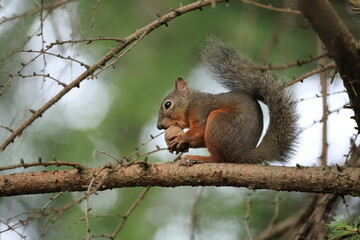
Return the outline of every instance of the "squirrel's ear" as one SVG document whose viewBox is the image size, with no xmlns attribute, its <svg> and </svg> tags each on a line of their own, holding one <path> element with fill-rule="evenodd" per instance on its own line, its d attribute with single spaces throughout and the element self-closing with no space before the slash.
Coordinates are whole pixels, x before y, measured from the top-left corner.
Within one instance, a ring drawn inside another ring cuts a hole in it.
<svg viewBox="0 0 360 240">
<path fill-rule="evenodd" d="M 176 81 L 175 90 L 184 97 L 187 97 L 188 95 L 188 88 L 187 84 L 182 77 L 178 77 L 178 79 Z"/>
</svg>

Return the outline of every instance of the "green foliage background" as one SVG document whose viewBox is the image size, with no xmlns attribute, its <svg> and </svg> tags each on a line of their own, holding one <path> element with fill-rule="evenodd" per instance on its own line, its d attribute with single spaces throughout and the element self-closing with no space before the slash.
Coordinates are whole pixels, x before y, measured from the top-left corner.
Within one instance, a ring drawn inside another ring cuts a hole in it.
<svg viewBox="0 0 360 240">
<path fill-rule="evenodd" d="M 78 130 L 65 125 L 47 121 L 49 115 L 61 119 L 61 110 L 54 107 L 27 129 L 21 137 L 4 152 L 0 154 L 1 166 L 20 161 L 20 157 L 29 162 L 36 161 L 38 156 L 48 161 L 54 157 L 61 160 L 78 162 L 85 165 L 98 166 L 111 160 L 100 154 L 93 155 L 94 149 L 103 150 L 118 157 L 130 154 L 139 143 L 144 126 L 155 119 L 162 97 L 174 86 L 174 80 L 179 76 L 187 77 L 200 63 L 200 51 L 207 37 L 213 36 L 230 43 L 241 52 L 256 60 L 261 60 L 260 56 L 275 27 L 281 13 L 259 8 L 236 1 L 230 1 L 230 7 L 221 4 L 214 8 L 209 7 L 186 14 L 170 22 L 168 27 L 163 26 L 147 36 L 111 69 L 106 70 L 99 78 L 91 81 L 100 81 L 108 88 L 112 103 L 106 116 L 96 128 Z M 103 1 L 97 6 L 95 1 L 79 1 L 64 7 L 71 18 L 74 36 L 62 36 L 61 25 L 57 26 L 62 40 L 103 37 L 125 37 L 157 18 L 156 12 L 162 15 L 179 6 L 179 1 L 151 1 L 134 0 L 130 1 Z M 117 239 L 161 239 L 160 236 L 167 236 L 172 239 L 187 239 L 190 227 L 191 211 L 197 188 L 182 187 L 174 189 L 153 188 L 145 199 L 128 220 Z M 245 214 L 245 196 L 248 190 L 228 188 L 209 188 L 205 189 L 197 209 L 202 239 L 219 239 L 219 234 L 226 237 L 220 239 L 243 239 L 246 237 L 242 218 Z M 277 40 L 265 62 L 275 65 L 303 59 L 315 54 L 315 35 L 301 15 L 288 14 Z M 16 79 L 0 98 L 0 125 L 15 127 L 28 116 L 26 107 L 17 100 L 25 95 L 16 94 L 16 89 L 26 80 Z M 29 33 L 29 29 L 38 23 L 38 14 L 22 20 L 6 24 L 0 36 L 0 54 L 1 60 L 13 49 L 18 48 Z M 56 222 L 46 239 L 79 239 L 85 236 L 85 222 L 78 220 L 85 215 L 80 207 L 74 207 Z M 252 197 L 251 217 L 249 221 L 252 231 L 256 233 L 266 228 L 273 213 L 273 204 L 274 192 L 258 191 Z M 53 194 L 47 194 L 38 196 L 23 196 L 0 199 L 1 205 L 6 207 L 0 210 L 0 216 L 9 216 L 41 207 Z M 100 203 L 95 212 L 103 214 L 124 214 L 143 189 L 136 188 L 110 190 L 120 197 L 118 201 L 104 211 L 100 206 L 109 200 L 100 193 L 96 197 Z M 78 57 L 85 53 L 93 58 L 94 62 L 117 43 L 109 41 L 99 41 L 89 44 L 79 44 L 78 52 L 73 53 Z M 289 215 L 305 202 L 306 195 L 281 193 L 281 208 L 278 220 Z M 94 234 L 107 234 L 113 231 L 118 221 L 116 218 L 97 218 L 90 223 Z M 0 70 L 14 71 L 19 68 L 23 55 L 17 55 L 9 61 L 1 61 Z M 284 79 L 288 80 L 315 67 L 314 63 L 303 67 L 279 72 Z M 36 236 L 45 220 L 41 219 L 26 230 L 30 236 Z M 13 10 L 21 12 L 32 8 L 37 1 L 24 1 Z M 60 206 L 74 198 L 70 192 L 56 201 L 56 205 Z M 4 84 L 9 79 L 5 71 L 0 73 L 0 83 Z M 341 2 L 337 6 L 342 14 L 346 14 L 345 5 Z M 35 100 L 29 103 L 35 110 L 40 104 Z M 1 129 L 0 138 L 4 138 L 9 134 Z M 56 18 L 47 18 L 52 24 L 57 25 Z M 101 142 L 104 149 L 99 149 L 95 142 Z M 352 19 L 347 16 L 346 21 L 352 26 Z M 193 1 L 182 1 L 183 6 Z M 281 6 L 278 1 L 274 1 L 273 5 Z M 31 88 L 25 94 L 31 95 Z M 101 97 L 95 93 L 92 98 Z M 163 235 L 159 234 L 160 229 L 164 231 Z M 155 157 L 149 161 L 158 161 Z M 94 18 L 94 26 L 90 25 Z"/>
</svg>

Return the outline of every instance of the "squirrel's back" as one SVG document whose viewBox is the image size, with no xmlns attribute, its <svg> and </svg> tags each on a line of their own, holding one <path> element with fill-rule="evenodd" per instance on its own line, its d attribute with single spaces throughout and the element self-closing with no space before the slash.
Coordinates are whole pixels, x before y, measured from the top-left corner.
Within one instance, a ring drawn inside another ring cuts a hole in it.
<svg viewBox="0 0 360 240">
<path fill-rule="evenodd" d="M 242 158 L 247 160 L 244 162 L 257 163 L 267 161 L 273 161 L 286 162 L 292 155 L 298 134 L 297 121 L 298 117 L 296 113 L 296 102 L 285 91 L 283 86 L 277 77 L 273 74 L 262 70 L 259 65 L 255 64 L 245 57 L 238 55 L 234 49 L 215 39 L 210 39 L 208 44 L 203 51 L 202 58 L 216 78 L 216 80 L 232 91 L 244 92 L 250 95 L 256 99 L 265 103 L 269 109 L 270 121 L 269 126 L 265 135 L 258 147 L 247 152 Z"/>
</svg>

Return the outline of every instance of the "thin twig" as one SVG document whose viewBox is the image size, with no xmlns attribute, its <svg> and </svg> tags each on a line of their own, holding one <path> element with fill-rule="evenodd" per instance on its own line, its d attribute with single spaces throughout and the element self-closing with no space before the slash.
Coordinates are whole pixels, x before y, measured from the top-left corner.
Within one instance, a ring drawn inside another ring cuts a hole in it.
<svg viewBox="0 0 360 240">
<path fill-rule="evenodd" d="M 335 68 L 335 63 L 330 63 L 326 65 L 316 69 L 310 72 L 289 82 L 285 84 L 284 83 L 284 87 L 288 87 L 298 82 L 302 81 L 307 78 L 311 76 L 328 70 L 331 69 Z"/>
<path fill-rule="evenodd" d="M 299 102 L 306 101 L 318 98 L 322 98 L 325 96 L 317 94 L 316 95 L 311 97 L 305 98 L 301 98 L 299 101 Z M 327 97 L 337 94 L 341 94 L 346 93 L 346 90 L 342 90 L 342 91 L 333 92 L 331 93 L 327 93 L 326 97 L 327 95 Z"/>
<path fill-rule="evenodd" d="M 266 9 L 274 11 L 284 12 L 286 13 L 301 14 L 301 12 L 296 10 L 288 9 L 273 7 L 273 6 L 269 4 L 269 5 L 262 4 L 254 1 L 246 0 L 240 0 L 243 2 L 249 4 Z"/>
<path fill-rule="evenodd" d="M 204 188 L 200 187 L 199 187 L 196 192 L 195 198 L 194 201 L 191 212 L 191 216 L 190 229 L 191 229 L 190 238 L 191 240 L 195 240 L 195 235 L 196 231 L 198 228 L 198 224 L 199 222 L 197 210 Z"/>
<path fill-rule="evenodd" d="M 298 67 L 311 62 L 316 61 L 320 59 L 328 57 L 328 53 L 325 53 L 314 57 L 310 56 L 309 58 L 302 60 L 298 60 L 294 62 L 289 63 L 282 65 L 274 66 L 270 65 L 262 67 L 255 67 L 256 69 L 265 70 L 283 70 L 288 69 L 292 67 Z"/>
<path fill-rule="evenodd" d="M 274 202 L 273 200 L 274 208 L 274 213 L 272 217 L 269 222 L 267 229 L 265 230 L 263 234 L 267 235 L 271 235 L 274 225 L 275 221 L 277 218 L 279 214 L 280 206 L 280 192 L 276 191 L 274 195 Z"/>
<path fill-rule="evenodd" d="M 40 14 L 40 31 L 39 35 L 41 36 L 41 51 L 44 51 L 45 42 L 43 28 L 44 28 L 44 24 L 45 18 L 44 20 L 43 15 L 44 9 L 41 9 Z M 42 55 L 43 61 L 43 67 L 42 72 L 45 73 L 47 63 L 46 60 L 46 55 L 44 54 Z M 41 6 L 45 5 L 44 4 L 44 0 L 41 0 Z M 46 78 L 44 76 L 43 78 L 43 82 L 45 82 Z"/>
<path fill-rule="evenodd" d="M 94 157 L 96 153 L 100 153 L 105 155 L 110 158 L 114 160 L 118 163 L 121 163 L 121 160 L 120 160 L 108 153 L 104 151 L 99 150 L 95 150 L 93 154 Z"/>
<path fill-rule="evenodd" d="M 88 186 L 86 193 L 84 194 L 85 198 L 85 214 L 86 228 L 87 240 L 90 240 L 91 236 L 91 231 L 90 227 L 89 214 L 90 210 L 89 203 L 89 197 L 91 194 L 92 188 L 97 176 L 98 176 L 100 172 L 107 168 L 108 167 L 103 167 L 105 168 L 101 168 L 94 176 L 91 180 Z M 109 174 L 109 173 L 110 172 L 106 173 Z M 97 190 L 96 188 L 95 192 Z M 106 178 L 105 176 L 104 179 Z"/>
<path fill-rule="evenodd" d="M 94 175 L 89 184 L 89 187 L 91 187 L 97 178 L 97 177 L 101 176 L 97 184 L 93 187 L 91 191 L 87 191 L 80 197 L 63 206 L 64 207 L 55 208 L 51 209 L 56 213 L 48 219 L 43 226 L 40 232 L 42 237 L 45 236 L 52 226 L 57 220 L 59 217 L 63 215 L 65 211 L 76 205 L 77 205 L 87 198 L 91 195 L 96 193 L 98 189 L 100 189 L 102 186 L 104 182 L 112 172 L 118 170 L 117 166 L 115 169 L 110 169 L 114 166 L 108 164 L 103 166 L 102 166 Z M 100 173 L 105 170 L 109 170 L 104 173 L 104 174 L 100 175 Z"/>
<path fill-rule="evenodd" d="M 283 28 L 285 24 L 289 22 L 288 20 L 289 18 L 295 16 L 284 13 L 282 13 L 277 17 L 275 25 L 271 33 L 271 34 L 265 43 L 260 53 L 259 58 L 260 62 L 265 62 L 268 58 L 271 52 L 274 48 L 273 46 L 275 45 Z M 283 8 L 289 6 L 289 1 L 283 1 Z"/>
<path fill-rule="evenodd" d="M 121 214 L 98 214 L 100 215 L 89 216 L 89 219 L 98 218 L 106 218 L 110 217 L 121 218 L 125 218 L 125 216 Z M 80 221 L 85 221 L 85 217 L 83 217 L 78 220 Z"/>
<path fill-rule="evenodd" d="M 327 117 L 332 114 L 335 113 L 339 113 L 339 111 L 344 109 L 347 105 L 343 105 L 345 106 L 342 106 L 333 110 L 331 110 L 327 111 L 326 117 Z M 317 120 L 313 121 L 313 123 L 303 128 L 304 129 L 310 128 L 311 127 L 319 123 L 322 123 L 323 121 L 323 117 L 319 120 Z"/>
<path fill-rule="evenodd" d="M 96 11 L 98 7 L 99 6 L 101 1 L 99 0 L 97 0 L 96 4 L 92 7 L 93 14 L 90 26 L 91 29 L 93 27 L 95 23 L 96 13 L 98 11 Z"/>
<path fill-rule="evenodd" d="M 15 138 L 19 136 L 20 134 L 46 111 L 57 102 L 72 89 L 79 86 L 82 81 L 86 79 L 112 59 L 120 52 L 129 45 L 140 38 L 144 33 L 149 34 L 149 33 L 181 15 L 194 10 L 200 9 L 211 4 L 212 0 L 204 0 L 192 3 L 171 11 L 171 12 L 159 18 L 125 38 L 124 40 L 114 47 L 94 64 L 91 66 L 65 87 L 57 94 L 41 107 L 36 111 L 27 119 L 21 124 L 1 143 L 0 148 L 0 152 L 5 150 L 7 146 L 13 142 Z M 15 75 L 21 73 L 22 68 L 16 72 Z M 216 2 L 220 3 L 226 0 L 216 0 Z M 48 46 L 46 50 L 50 49 L 52 45 Z M 34 60 L 41 55 L 37 55 L 33 60 Z"/>
<path fill-rule="evenodd" d="M 26 37 L 25 38 L 23 42 L 16 48 L 14 50 L 10 51 L 9 52 L 6 56 L 1 59 L 0 60 L 0 65 L 3 65 L 4 62 L 9 62 L 12 57 L 20 50 L 24 48 L 31 39 L 33 39 L 33 37 L 37 36 L 38 32 L 40 31 L 40 27 L 33 32 L 33 33 Z M 51 13 L 47 13 L 43 18 L 45 20 L 50 14 Z"/>
<path fill-rule="evenodd" d="M 0 128 L 1 128 L 5 129 L 11 133 L 13 132 L 13 129 L 10 128 L 5 126 L 0 126 Z"/>
<path fill-rule="evenodd" d="M 12 169 L 21 168 L 35 167 L 40 166 L 48 167 L 49 166 L 58 166 L 56 167 L 63 166 L 67 166 L 75 168 L 80 172 L 82 172 L 86 171 L 87 168 L 86 167 L 79 164 L 78 163 L 61 161 L 47 161 L 45 162 L 39 162 L 27 163 L 23 163 L 11 165 L 0 167 L 0 171 L 8 170 Z"/>
<path fill-rule="evenodd" d="M 146 187 L 143 191 L 138 197 L 132 205 L 124 216 L 124 217 L 116 228 L 112 235 L 111 234 L 110 239 L 115 239 L 119 232 L 121 230 L 129 216 L 131 215 L 136 208 L 141 202 L 150 189 L 150 187 Z"/>
<path fill-rule="evenodd" d="M 48 55 L 60 58 L 60 59 L 69 60 L 77 63 L 81 66 L 85 67 L 87 70 L 90 66 L 86 64 L 85 63 L 71 57 L 70 56 L 66 57 L 61 55 L 62 54 L 57 54 L 45 51 L 46 50 L 35 51 L 37 50 L 27 50 L 21 49 L 23 50 L 19 50 L 16 52 L 23 53 L 37 53 L 45 55 Z"/>
<path fill-rule="evenodd" d="M 52 10 L 62 6 L 75 0 L 60 0 L 58 1 L 53 3 L 45 4 L 40 5 L 40 6 L 30 10 L 18 15 L 15 15 L 11 17 L 3 17 L 3 19 L 4 20 L 0 21 L 0 25 L 6 22 L 11 21 L 16 19 L 25 18 L 32 15 L 45 10 Z"/>
<path fill-rule="evenodd" d="M 113 41 L 119 43 L 124 42 L 125 40 L 124 38 L 108 37 L 101 37 L 97 38 L 81 39 L 76 40 L 72 39 L 73 40 L 67 40 L 61 41 L 57 40 L 56 42 L 51 43 L 45 47 L 50 47 L 55 46 L 69 44 L 76 44 L 80 43 L 91 44 L 92 42 L 101 41 Z"/>
<path fill-rule="evenodd" d="M 328 72 L 324 71 L 319 74 L 320 76 L 321 89 L 322 99 L 322 106 L 323 110 L 322 123 L 323 123 L 322 130 L 322 151 L 320 159 L 320 165 L 322 166 L 326 166 L 327 164 L 328 147 L 327 138 L 328 134 L 327 133 L 328 122 L 327 119 L 328 115 L 327 114 L 329 110 L 328 108 L 327 101 L 328 88 L 327 85 L 327 73 Z M 316 39 L 317 51 L 318 53 L 322 53 L 325 51 L 322 47 L 323 45 L 321 41 L 317 36 Z M 320 59 L 317 61 L 320 66 L 324 66 L 327 62 L 327 59 Z"/>
<path fill-rule="evenodd" d="M 19 76 L 23 69 L 31 63 L 33 62 L 41 56 L 44 54 L 42 53 L 40 53 L 34 57 L 26 62 L 27 63 L 21 63 L 21 67 L 16 71 L 13 73 L 9 73 L 9 78 L 5 84 L 1 86 L 0 87 L 0 96 L 2 95 L 4 90 L 6 87 L 10 87 L 10 85 L 12 81 L 15 77 Z M 44 51 L 46 51 L 50 48 L 48 48 Z M 1 147 L 0 150 L 1 152 Z"/>
<path fill-rule="evenodd" d="M 249 225 L 249 223 L 248 221 L 250 216 L 251 208 L 251 202 L 253 190 L 249 190 L 246 196 L 246 201 L 245 205 L 246 211 L 244 216 L 243 219 L 244 224 L 246 232 L 248 236 L 249 240 L 253 240 L 253 239 Z"/>
<path fill-rule="evenodd" d="M 19 77 L 26 78 L 39 77 L 48 78 L 56 82 L 58 83 L 56 84 L 63 86 L 61 87 L 66 87 L 66 84 L 51 76 L 49 75 L 51 74 L 39 74 L 34 72 L 32 75 L 27 75 L 19 74 Z"/>
<path fill-rule="evenodd" d="M 26 218 L 27 219 L 17 221 L 14 225 L 7 225 L 8 227 L 9 228 L 1 231 L 0 230 L 0 234 L 10 230 L 14 230 L 19 227 L 22 226 L 24 226 L 28 224 L 33 220 L 37 219 L 46 215 L 45 211 L 49 205 L 55 201 L 58 198 L 64 194 L 64 192 L 60 192 L 59 194 L 58 192 L 55 196 L 51 197 L 49 201 L 42 207 L 34 212 L 30 213 L 32 214 Z M 8 219 L 6 220 L 9 221 L 10 221 L 15 218 L 13 217 Z M 18 217 L 17 215 L 16 217 Z"/>
<path fill-rule="evenodd" d="M 105 70 L 112 66 L 127 53 L 135 46 L 136 46 L 139 41 L 143 39 L 147 33 L 146 30 L 138 39 L 121 54 L 117 57 L 109 64 L 102 68 L 97 72 L 88 78 L 97 78 L 98 75 Z"/>
<path fill-rule="evenodd" d="M 158 137 L 165 133 L 165 131 L 163 131 L 158 134 L 154 136 L 152 135 L 150 135 L 150 139 L 140 144 L 143 146 L 146 145 L 153 140 Z"/>
<path fill-rule="evenodd" d="M 0 223 L 4 224 L 7 228 L 6 230 L 2 230 L 0 233 L 10 231 L 10 230 L 16 233 L 20 238 L 21 239 L 26 239 L 26 235 L 25 237 L 23 234 L 16 230 L 16 228 L 15 228 L 9 224 L 9 223 L 5 221 L 0 219 Z"/>
</svg>

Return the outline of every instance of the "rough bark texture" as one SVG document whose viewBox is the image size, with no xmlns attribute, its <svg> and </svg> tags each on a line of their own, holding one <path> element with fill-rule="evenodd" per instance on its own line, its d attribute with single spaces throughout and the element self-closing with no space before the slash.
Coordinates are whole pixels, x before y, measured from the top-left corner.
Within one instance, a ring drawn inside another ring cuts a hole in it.
<svg viewBox="0 0 360 240">
<path fill-rule="evenodd" d="M 360 168 L 348 168 L 340 169 L 336 167 L 293 167 L 265 166 L 246 164 L 200 164 L 189 167 L 180 167 L 175 163 L 153 163 L 149 164 L 134 165 L 127 167 L 120 167 L 118 170 L 114 171 L 117 165 L 105 169 L 100 172 L 99 177 L 108 174 L 108 175 L 102 186 L 101 190 L 124 187 L 145 186 L 158 186 L 165 187 L 188 186 L 226 186 L 245 187 L 257 189 L 269 189 L 287 191 L 295 191 L 319 193 L 334 193 L 342 195 L 347 195 L 360 196 Z M 90 168 L 79 173 L 77 169 L 56 171 L 47 171 L 24 173 L 19 173 L 0 176 L 0 196 L 9 196 L 25 194 L 33 194 L 66 191 L 82 191 L 87 190 L 89 184 L 95 173 L 100 170 L 96 168 Z"/>
</svg>

